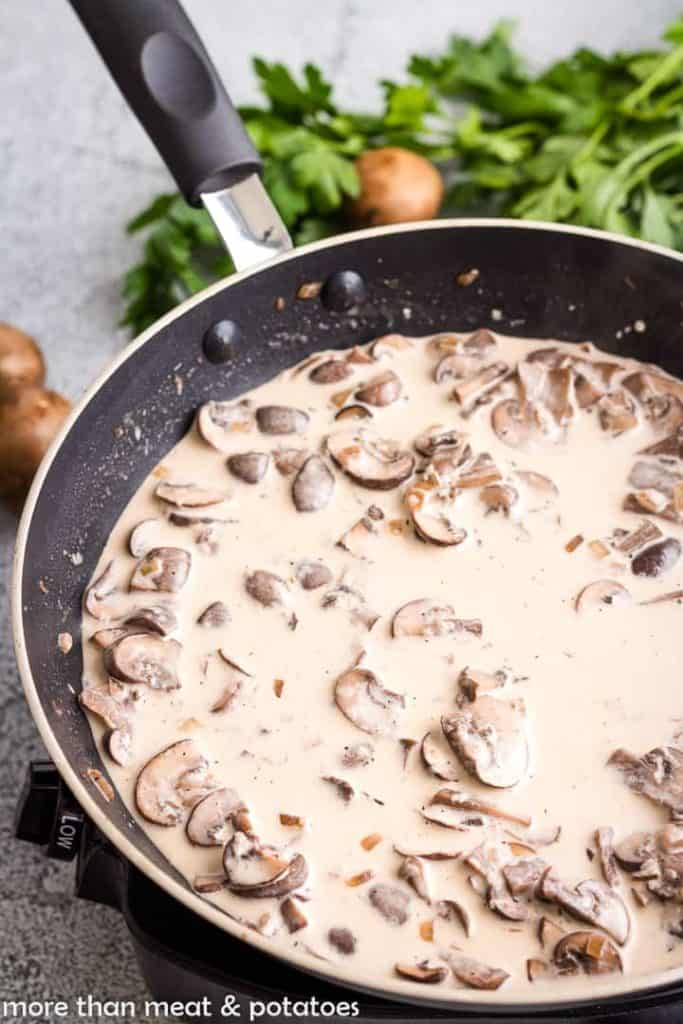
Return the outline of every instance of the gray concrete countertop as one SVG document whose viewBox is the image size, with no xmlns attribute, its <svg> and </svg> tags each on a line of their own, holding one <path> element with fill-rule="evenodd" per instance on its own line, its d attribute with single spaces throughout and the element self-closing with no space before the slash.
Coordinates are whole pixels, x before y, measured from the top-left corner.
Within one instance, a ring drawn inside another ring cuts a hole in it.
<svg viewBox="0 0 683 1024">
<path fill-rule="evenodd" d="M 119 295 L 123 270 L 135 259 L 140 242 L 125 237 L 122 225 L 158 191 L 169 189 L 170 181 L 157 156 L 122 101 L 65 0 L 4 0 L 0 10 L 0 228 L 4 245 L 0 269 L 0 317 L 36 335 L 47 353 L 50 384 L 74 399 L 120 349 L 127 337 L 116 325 L 123 309 Z M 377 101 L 376 80 L 399 75 L 409 52 L 439 50 L 451 32 L 482 34 L 500 16 L 518 19 L 520 45 L 539 64 L 584 43 L 605 50 L 654 44 L 666 23 L 679 13 L 679 0 L 468 0 L 317 0 L 186 0 L 186 4 L 237 102 L 256 99 L 248 59 L 252 53 L 298 65 L 315 59 L 333 80 L 343 101 L 363 108 Z M 91 993 L 101 998 L 142 1000 L 145 992 L 123 925 L 115 912 L 72 898 L 72 870 L 46 861 L 36 849 L 12 840 L 14 802 L 29 758 L 41 754 L 41 745 L 24 704 L 14 663 L 8 618 L 8 592 L 15 520 L 8 512 L 0 513 L 0 874 L 0 999 L 74 997 Z M 53 1024 L 49 1014 L 31 1019 Z"/>
</svg>

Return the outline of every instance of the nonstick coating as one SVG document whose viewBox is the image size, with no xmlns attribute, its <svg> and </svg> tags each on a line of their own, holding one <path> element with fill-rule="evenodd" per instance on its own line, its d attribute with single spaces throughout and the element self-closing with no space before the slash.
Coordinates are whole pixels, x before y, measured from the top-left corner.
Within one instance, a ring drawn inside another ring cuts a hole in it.
<svg viewBox="0 0 683 1024">
<path fill-rule="evenodd" d="M 465 331 L 482 326 L 527 337 L 591 340 L 605 350 L 657 363 L 672 373 L 683 375 L 683 263 L 678 256 L 603 235 L 507 222 L 452 222 L 362 233 L 312 247 L 216 287 L 147 333 L 90 393 L 43 467 L 29 498 L 19 534 L 15 580 L 14 611 L 18 661 L 32 710 L 53 758 L 86 811 L 131 860 L 189 906 L 234 932 L 234 926 L 196 896 L 147 838 L 118 799 L 106 804 L 84 774 L 93 766 L 108 774 L 74 695 L 81 689 L 80 598 L 108 535 L 126 503 L 156 463 L 184 434 L 198 405 L 209 398 L 228 399 L 258 385 L 319 348 L 343 348 L 392 330 L 420 335 L 444 329 Z M 318 300 L 296 300 L 296 291 L 303 282 L 320 281 L 340 269 L 354 269 L 366 277 L 369 298 L 362 308 L 343 315 L 327 313 Z M 203 358 L 201 343 L 206 328 L 225 317 L 237 321 L 243 334 L 230 362 L 216 367 Z M 66 657 L 57 650 L 57 634 L 66 630 L 74 636 L 74 648 Z M 474 267 L 481 273 L 468 288 L 457 285 L 456 274 Z M 287 300 L 283 310 L 276 311 L 276 298 Z"/>
</svg>

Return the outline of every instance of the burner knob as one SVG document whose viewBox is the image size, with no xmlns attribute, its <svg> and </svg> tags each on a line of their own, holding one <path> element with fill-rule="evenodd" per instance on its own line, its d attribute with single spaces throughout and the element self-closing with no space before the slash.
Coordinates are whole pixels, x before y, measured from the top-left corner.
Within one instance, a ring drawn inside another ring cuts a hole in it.
<svg viewBox="0 0 683 1024">
<path fill-rule="evenodd" d="M 15 822 L 15 836 L 19 839 L 47 847 L 47 856 L 69 862 L 75 857 L 80 847 L 85 821 L 84 813 L 64 783 L 52 761 L 35 761 L 30 763 L 24 785 L 18 803 Z"/>
</svg>

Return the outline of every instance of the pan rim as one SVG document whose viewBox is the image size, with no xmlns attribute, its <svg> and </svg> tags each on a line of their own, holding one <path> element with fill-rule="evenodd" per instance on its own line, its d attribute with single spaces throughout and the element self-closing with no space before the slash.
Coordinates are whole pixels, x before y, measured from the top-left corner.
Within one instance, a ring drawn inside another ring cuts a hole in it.
<svg viewBox="0 0 683 1024">
<path fill-rule="evenodd" d="M 132 340 L 102 371 L 77 402 L 48 449 L 29 490 L 17 531 L 13 564 L 10 605 L 15 655 L 24 693 L 33 721 L 58 771 L 86 813 L 122 856 L 165 892 L 218 928 L 296 969 L 330 983 L 394 1003 L 417 1004 L 435 1009 L 523 1015 L 526 1010 L 537 1013 L 596 1007 L 601 1000 L 661 994 L 664 987 L 683 981 L 683 966 L 629 979 L 601 979 L 589 998 L 548 1000 L 546 993 L 530 994 L 523 1000 L 502 1000 L 492 993 L 490 999 L 477 990 L 457 989 L 457 996 L 427 997 L 412 987 L 400 993 L 354 979 L 354 970 L 334 963 L 324 970 L 311 964 L 311 955 L 297 950 L 274 950 L 268 939 L 237 924 L 215 906 L 184 887 L 151 862 L 124 833 L 108 819 L 91 789 L 71 766 L 61 748 L 41 704 L 26 650 L 22 603 L 22 584 L 27 542 L 38 498 L 56 455 L 84 410 L 121 365 L 159 332 L 190 309 L 214 295 L 272 267 L 324 249 L 367 238 L 418 231 L 489 228 L 505 230 L 542 231 L 585 237 L 643 250 L 683 264 L 683 254 L 663 246 L 601 230 L 541 221 L 521 221 L 508 218 L 450 218 L 372 228 L 336 235 L 290 251 L 217 282 L 181 303 Z"/>
</svg>

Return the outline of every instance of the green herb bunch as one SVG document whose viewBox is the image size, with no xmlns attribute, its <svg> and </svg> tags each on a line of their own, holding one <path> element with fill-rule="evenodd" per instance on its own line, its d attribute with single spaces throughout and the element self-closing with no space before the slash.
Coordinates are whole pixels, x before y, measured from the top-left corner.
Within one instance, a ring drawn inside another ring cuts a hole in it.
<svg viewBox="0 0 683 1024">
<path fill-rule="evenodd" d="M 455 35 L 441 57 L 412 56 L 404 84 L 382 81 L 384 103 L 377 115 L 343 111 L 334 100 L 332 88 L 315 65 L 307 64 L 299 81 L 283 64 L 254 59 L 253 64 L 266 105 L 241 108 L 241 114 L 264 163 L 264 182 L 297 245 L 348 229 L 348 203 L 362 189 L 354 161 L 364 151 L 390 145 L 414 150 L 438 164 L 447 184 L 442 215 L 484 214 L 573 223 L 619 232 L 683 250 L 683 16 L 666 29 L 666 49 L 602 55 L 584 47 L 535 76 L 512 45 L 510 23 L 500 23 L 482 42 Z M 123 290 L 127 305 L 123 322 L 138 332 L 178 302 L 234 269 L 205 211 L 190 208 L 179 195 L 160 195 L 127 226 L 130 233 L 147 229 L 143 259 L 127 273 Z"/>
</svg>

